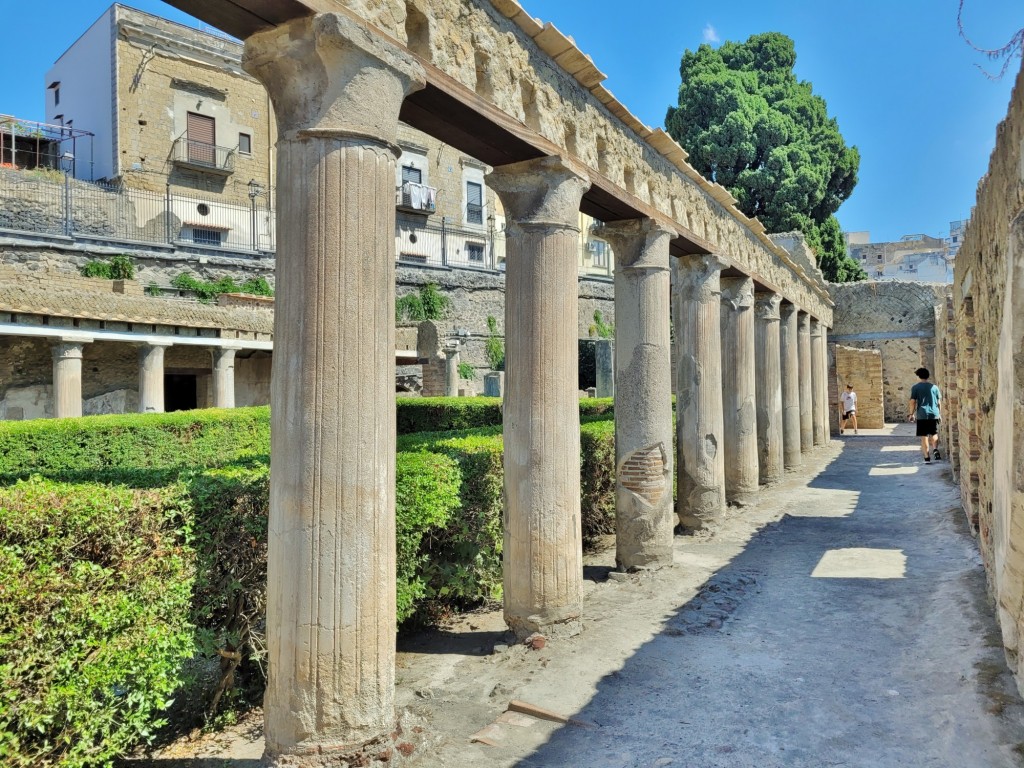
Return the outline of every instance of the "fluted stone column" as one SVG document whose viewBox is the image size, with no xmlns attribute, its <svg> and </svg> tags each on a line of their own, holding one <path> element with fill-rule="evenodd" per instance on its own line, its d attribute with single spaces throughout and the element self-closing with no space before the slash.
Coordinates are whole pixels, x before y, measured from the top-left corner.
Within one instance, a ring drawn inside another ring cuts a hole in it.
<svg viewBox="0 0 1024 768">
<path fill-rule="evenodd" d="M 772 292 L 762 292 L 755 295 L 755 355 L 757 422 L 757 439 L 759 466 L 759 479 L 761 484 L 774 483 L 782 478 L 784 471 L 783 448 L 783 419 L 780 338 L 780 310 L 781 296 Z"/>
<path fill-rule="evenodd" d="M 444 347 L 445 361 L 445 397 L 458 397 L 459 380 L 460 348 L 457 342 L 455 344 L 450 343 Z"/>
<path fill-rule="evenodd" d="M 822 400 L 824 412 L 823 435 L 823 444 L 827 446 L 831 441 L 831 421 L 832 415 L 829 392 L 829 378 L 830 364 L 828 346 L 828 327 L 822 324 L 820 344 L 821 348 L 821 367 L 822 373 L 821 378 Z"/>
<path fill-rule="evenodd" d="M 622 570 L 671 564 L 673 556 L 673 516 L 670 303 L 669 245 L 673 233 L 649 219 L 628 221 L 604 226 L 600 235 L 610 243 L 615 256 L 615 308 L 616 332 L 615 377 L 616 516 L 616 564 Z"/>
<path fill-rule="evenodd" d="M 726 498 L 729 505 L 746 506 L 756 501 L 759 482 L 759 467 L 757 443 L 754 313 L 754 285 L 751 277 L 729 277 L 721 279 L 721 329 L 723 398 L 723 436 Z"/>
<path fill-rule="evenodd" d="M 78 417 L 82 416 L 83 403 L 82 396 L 82 362 L 84 341 L 67 341 L 63 339 L 52 348 L 53 368 L 53 394 L 54 414 L 55 418 Z"/>
<path fill-rule="evenodd" d="M 172 341 L 143 344 L 139 350 L 139 409 L 141 413 L 162 413 L 165 409 L 164 374 L 164 353 L 166 348 L 172 345 Z"/>
<path fill-rule="evenodd" d="M 825 444 L 828 426 L 827 397 L 824 392 L 825 373 L 824 350 L 822 328 L 819 320 L 815 318 L 810 318 L 810 347 L 811 365 L 813 445 L 820 446 Z"/>
<path fill-rule="evenodd" d="M 219 408 L 235 408 L 235 393 L 234 364 L 237 347 L 216 347 L 211 349 L 212 361 L 212 376 L 214 407 Z"/>
<path fill-rule="evenodd" d="M 498 194 L 506 211 L 506 393 L 504 403 L 504 478 L 506 518 L 503 559 L 505 620 L 520 638 L 538 630 L 550 634 L 573 634 L 580 630 L 582 574 L 580 501 L 578 370 L 578 213 L 582 196 L 591 184 L 581 170 L 554 156 L 497 167 L 488 177 L 488 183 Z"/>
<path fill-rule="evenodd" d="M 800 439 L 801 451 L 805 453 L 810 452 L 814 444 L 812 366 L 811 353 L 810 318 L 808 314 L 801 311 L 798 315 L 798 348 L 799 380 L 800 424 Z"/>
<path fill-rule="evenodd" d="M 801 464 L 801 437 L 799 355 L 798 310 L 794 304 L 786 302 L 780 305 L 780 350 L 783 420 L 783 446 L 784 466 L 786 470 L 797 469 Z"/>
<path fill-rule="evenodd" d="M 725 467 L 722 447 L 724 427 L 723 422 L 720 319 L 720 272 L 726 265 L 718 256 L 708 254 L 681 257 L 673 264 L 674 278 L 673 310 L 677 351 L 677 514 L 681 526 L 692 530 L 700 528 L 725 507 Z"/>
<path fill-rule="evenodd" d="M 395 258 L 395 175 L 399 110 L 406 95 L 424 85 L 423 69 L 410 55 L 341 14 L 318 14 L 254 34 L 246 42 L 243 66 L 267 87 L 278 121 L 278 261 L 272 382 L 267 628 L 269 672 L 264 703 L 266 758 L 272 765 L 309 765 L 389 732 L 394 725 L 396 599 L 394 346 Z"/>
</svg>

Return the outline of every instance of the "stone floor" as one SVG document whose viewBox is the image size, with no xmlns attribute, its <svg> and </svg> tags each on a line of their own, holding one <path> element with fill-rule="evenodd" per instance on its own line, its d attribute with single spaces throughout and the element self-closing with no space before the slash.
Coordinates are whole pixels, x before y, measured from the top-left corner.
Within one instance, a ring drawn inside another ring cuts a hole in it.
<svg viewBox="0 0 1024 768">
<path fill-rule="evenodd" d="M 500 612 L 469 615 L 447 629 L 403 640 L 399 661 L 399 706 L 425 729 L 405 766 L 565 767 L 794 768 L 987 767 L 1024 765 L 1024 707 L 1005 666 L 977 552 L 948 479 L 948 463 L 923 465 L 908 424 L 841 437 L 780 485 L 764 491 L 756 509 L 734 510 L 704 535 L 677 538 L 675 565 L 657 572 L 610 579 L 611 551 L 590 559 L 586 567 L 586 629 L 581 636 L 533 650 L 520 645 L 505 649 Z M 249 727 L 174 747 L 145 763 L 158 768 L 251 768 L 263 746 L 250 720 Z M 514 699 L 574 718 L 566 723 L 502 714 Z M 476 733 L 494 745 L 470 741 Z"/>
</svg>

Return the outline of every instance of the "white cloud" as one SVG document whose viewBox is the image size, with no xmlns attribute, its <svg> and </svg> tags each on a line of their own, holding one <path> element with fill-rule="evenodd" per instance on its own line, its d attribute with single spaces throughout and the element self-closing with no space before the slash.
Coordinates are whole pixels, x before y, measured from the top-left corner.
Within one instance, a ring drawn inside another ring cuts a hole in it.
<svg viewBox="0 0 1024 768">
<path fill-rule="evenodd" d="M 703 40 L 707 43 L 718 43 L 720 39 L 714 26 L 708 21 L 703 30 Z"/>
</svg>

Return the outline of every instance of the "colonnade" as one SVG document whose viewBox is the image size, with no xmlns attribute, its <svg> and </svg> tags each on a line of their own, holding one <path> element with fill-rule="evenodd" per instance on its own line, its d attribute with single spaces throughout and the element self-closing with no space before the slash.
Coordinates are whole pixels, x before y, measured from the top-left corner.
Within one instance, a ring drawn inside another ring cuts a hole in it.
<svg viewBox="0 0 1024 768">
<path fill-rule="evenodd" d="M 54 414 L 56 418 L 77 417 L 82 415 L 83 397 L 82 361 L 85 345 L 92 342 L 77 338 L 61 338 L 52 346 L 53 366 L 53 392 Z M 170 340 L 151 340 L 138 344 L 139 378 L 139 412 L 144 413 L 162 413 L 165 407 L 164 384 L 164 351 L 174 343 Z M 234 408 L 235 402 L 234 361 L 238 347 L 228 346 L 211 347 L 212 360 L 213 408 Z"/>
<path fill-rule="evenodd" d="M 321 14 L 257 33 L 247 40 L 244 67 L 266 85 L 278 115 L 279 259 L 274 337 L 267 626 L 270 673 L 265 702 L 267 758 L 276 764 L 314 763 L 390 731 L 394 718 L 395 590 L 395 414 L 393 402 L 394 226 L 393 184 L 399 111 L 406 95 L 425 86 L 425 71 L 411 55 L 342 15 Z M 614 222 L 603 231 L 615 250 L 616 356 L 617 561 L 622 570 L 671 563 L 673 526 L 700 527 L 727 505 L 753 503 L 759 485 L 776 480 L 816 443 L 814 426 L 828 419 L 814 382 L 824 381 L 821 356 L 812 356 L 811 316 L 730 269 L 716 253 L 670 258 L 671 231 L 651 219 Z M 489 177 L 507 216 L 506 328 L 504 601 L 506 622 L 516 634 L 570 635 L 581 630 L 580 444 L 577 381 L 578 288 L 577 283 L 578 210 L 591 184 L 587 170 L 566 157 L 551 156 L 500 166 Z M 670 302 L 675 309 L 678 451 L 671 449 Z M 678 502 L 673 515 L 672 472 L 678 480 Z"/>
</svg>

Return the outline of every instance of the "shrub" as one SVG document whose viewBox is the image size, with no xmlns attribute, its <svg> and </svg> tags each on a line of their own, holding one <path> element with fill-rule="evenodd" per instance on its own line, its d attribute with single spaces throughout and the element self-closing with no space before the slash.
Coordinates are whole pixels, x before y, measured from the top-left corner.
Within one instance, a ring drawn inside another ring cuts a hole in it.
<svg viewBox="0 0 1024 768">
<path fill-rule="evenodd" d="M 505 351 L 503 339 L 498 333 L 496 318 L 489 315 L 487 318 L 488 336 L 485 344 L 485 352 L 489 363 L 493 371 L 503 371 L 505 363 Z"/>
<path fill-rule="evenodd" d="M 106 279 L 112 279 L 111 267 L 109 262 L 101 260 L 88 260 L 80 269 L 80 273 L 86 277 Z"/>
<path fill-rule="evenodd" d="M 468 381 L 472 381 L 476 379 L 477 375 L 475 367 L 471 364 L 467 362 L 460 362 L 458 366 L 458 374 L 461 379 Z"/>
<path fill-rule="evenodd" d="M 498 425 L 502 423 L 501 403 L 493 398 L 483 398 L 434 397 L 430 398 L 397 398 L 397 434 L 402 435 L 420 432 L 437 432 L 468 429 L 478 427 Z"/>
<path fill-rule="evenodd" d="M 447 296 L 439 291 L 436 283 L 428 282 L 415 293 L 406 294 L 396 299 L 396 322 L 418 322 L 443 319 L 450 314 L 452 307 L 452 300 Z"/>
<path fill-rule="evenodd" d="M 585 548 L 592 548 L 601 536 L 615 532 L 615 445 L 614 422 L 606 418 L 592 420 L 581 425 L 581 522 L 583 543 Z"/>
<path fill-rule="evenodd" d="M 192 632 L 187 620 L 193 565 L 183 542 L 184 501 L 178 486 L 152 491 L 134 491 L 91 484 L 65 485 L 34 478 L 0 491 L 0 762 L 13 768 L 59 765 L 68 768 L 105 765 L 140 740 L 147 740 L 162 723 L 159 713 L 169 705 L 184 661 L 192 654 Z"/>
<path fill-rule="evenodd" d="M 132 280 L 135 276 L 135 266 L 130 256 L 126 254 L 114 255 L 110 260 L 89 260 L 80 269 L 81 274 L 86 277 L 90 277 L 117 280 Z"/>
</svg>

